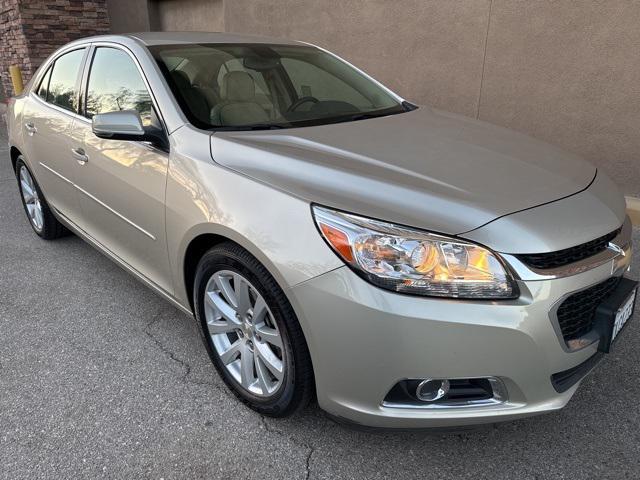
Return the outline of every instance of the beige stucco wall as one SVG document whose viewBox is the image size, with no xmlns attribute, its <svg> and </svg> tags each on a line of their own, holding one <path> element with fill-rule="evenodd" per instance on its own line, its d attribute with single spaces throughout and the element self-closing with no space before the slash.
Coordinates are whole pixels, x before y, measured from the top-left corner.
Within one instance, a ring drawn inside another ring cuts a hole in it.
<svg viewBox="0 0 640 480">
<path fill-rule="evenodd" d="M 149 31 L 150 27 L 148 5 L 148 0 L 107 0 L 107 6 L 108 12 L 111 22 L 111 32 L 115 33 L 119 33 L 143 31 Z"/>
<path fill-rule="evenodd" d="M 640 194 L 640 2 L 633 0 L 573 1 L 523 1 L 493 0 L 479 118 L 527 132 L 581 154 L 611 174 L 627 193 Z"/>
<path fill-rule="evenodd" d="M 114 19 L 111 23 L 111 32 L 116 33 L 126 33 L 140 31 L 158 30 L 171 31 L 224 31 L 224 13 L 223 0 L 107 0 L 109 16 Z"/>
<path fill-rule="evenodd" d="M 420 104 L 427 104 L 526 132 L 580 154 L 610 174 L 627 194 L 640 194 L 640 1 L 632 0 L 238 0 L 150 0 L 159 13 L 158 29 L 219 30 L 273 35 L 313 42 L 332 50 L 361 67 L 408 99 Z M 114 25 L 118 21 L 110 11 Z"/>
<path fill-rule="evenodd" d="M 154 0 L 150 2 L 151 30 L 176 31 L 181 31 L 185 30 L 194 31 L 208 31 L 213 32 L 220 31 L 224 31 L 224 4 L 223 0 Z"/>
</svg>

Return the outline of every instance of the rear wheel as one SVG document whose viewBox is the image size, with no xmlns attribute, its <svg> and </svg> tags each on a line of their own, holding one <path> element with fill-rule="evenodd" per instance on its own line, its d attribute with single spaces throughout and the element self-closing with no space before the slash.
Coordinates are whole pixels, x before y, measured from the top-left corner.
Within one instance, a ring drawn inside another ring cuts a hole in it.
<svg viewBox="0 0 640 480">
<path fill-rule="evenodd" d="M 279 417 L 289 415 L 307 403 L 313 394 L 313 377 L 310 358 L 304 337 L 294 312 L 282 291 L 268 272 L 253 256 L 235 244 L 225 243 L 211 249 L 202 258 L 197 269 L 194 292 L 197 317 L 201 323 L 205 343 L 211 359 L 223 379 L 241 401 L 262 414 Z"/>
<path fill-rule="evenodd" d="M 49 240 L 61 237 L 69 233 L 69 232 L 55 217 L 51 211 L 41 190 L 21 156 L 16 161 L 16 174 L 22 201 L 27 217 L 32 227 L 36 234 L 45 239 Z"/>
</svg>

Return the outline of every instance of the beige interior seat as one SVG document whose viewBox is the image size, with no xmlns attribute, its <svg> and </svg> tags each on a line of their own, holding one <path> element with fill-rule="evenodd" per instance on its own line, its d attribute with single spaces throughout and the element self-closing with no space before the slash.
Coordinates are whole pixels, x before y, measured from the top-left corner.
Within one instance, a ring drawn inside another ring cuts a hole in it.
<svg viewBox="0 0 640 480">
<path fill-rule="evenodd" d="M 241 71 L 234 71 L 224 74 L 221 92 L 222 101 L 211 110 L 211 123 L 214 125 L 243 125 L 268 122 L 270 117 L 265 110 L 256 100 L 256 88 L 254 79 L 248 73 Z"/>
</svg>

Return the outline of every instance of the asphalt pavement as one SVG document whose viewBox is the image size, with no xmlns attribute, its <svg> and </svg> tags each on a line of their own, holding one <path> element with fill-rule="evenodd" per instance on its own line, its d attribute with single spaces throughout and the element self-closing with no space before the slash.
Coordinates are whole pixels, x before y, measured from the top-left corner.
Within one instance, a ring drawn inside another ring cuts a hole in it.
<svg viewBox="0 0 640 480">
<path fill-rule="evenodd" d="M 292 418 L 277 420 L 264 418 L 238 403 L 228 392 L 210 364 L 193 319 L 171 306 L 84 242 L 73 236 L 51 242 L 42 241 L 31 231 L 20 204 L 5 138 L 0 138 L 0 479 L 194 478 L 257 479 L 467 479 L 539 479 L 640 478 L 640 351 L 640 320 L 637 313 L 614 351 L 585 381 L 565 410 L 543 416 L 468 430 L 405 433 L 363 432 L 336 423 L 314 405 Z M 636 277 L 640 266 L 638 254 L 632 271 Z M 635 231 L 636 246 L 640 246 L 640 232 Z"/>
</svg>

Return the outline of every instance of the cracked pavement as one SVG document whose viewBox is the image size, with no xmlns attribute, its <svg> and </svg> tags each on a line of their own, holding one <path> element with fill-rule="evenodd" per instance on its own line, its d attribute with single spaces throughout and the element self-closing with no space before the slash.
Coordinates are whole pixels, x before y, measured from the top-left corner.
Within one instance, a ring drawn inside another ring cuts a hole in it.
<svg viewBox="0 0 640 480">
<path fill-rule="evenodd" d="M 616 350 L 584 383 L 570 404 L 561 412 L 519 421 L 466 430 L 402 433 L 358 431 L 335 423 L 315 405 L 284 421 L 264 418 L 236 402 L 210 364 L 193 319 L 175 309 L 85 243 L 73 236 L 53 242 L 42 241 L 31 231 L 20 204 L 4 138 L 0 137 L 0 396 L 0 479 L 81 478 L 256 478 L 283 479 L 490 478 L 496 479 L 589 478 L 637 478 L 640 471 L 640 419 L 638 412 L 640 361 L 640 320 L 637 313 Z M 633 271 L 637 277 L 638 258 Z"/>
</svg>

